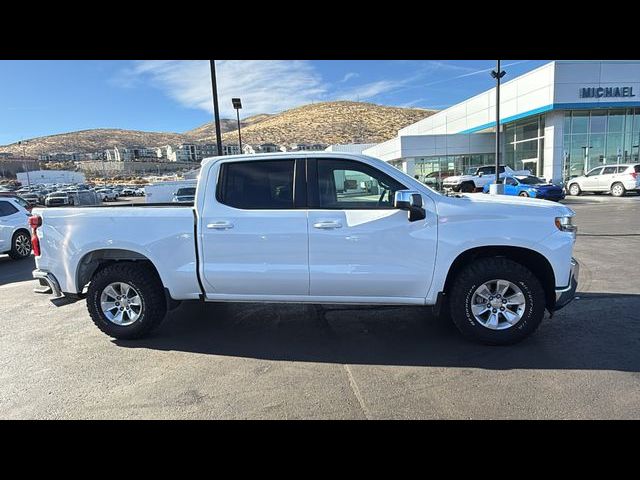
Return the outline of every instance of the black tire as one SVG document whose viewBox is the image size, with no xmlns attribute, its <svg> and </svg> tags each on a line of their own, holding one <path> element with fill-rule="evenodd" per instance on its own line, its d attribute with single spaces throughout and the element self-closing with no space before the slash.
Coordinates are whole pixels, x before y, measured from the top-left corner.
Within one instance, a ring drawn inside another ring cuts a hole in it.
<svg viewBox="0 0 640 480">
<path fill-rule="evenodd" d="M 96 273 L 92 279 L 87 292 L 87 307 L 94 324 L 104 333 L 114 338 L 121 339 L 130 339 L 141 338 L 147 335 L 154 329 L 158 327 L 166 315 L 166 302 L 163 286 L 155 271 L 148 265 L 138 262 L 119 262 L 107 266 Z M 124 326 L 115 324 L 107 318 L 100 307 L 100 298 L 106 287 L 115 282 L 127 283 L 137 291 L 141 299 L 142 310 L 138 319 L 130 325 Z"/>
<path fill-rule="evenodd" d="M 582 194 L 580 187 L 577 183 L 573 183 L 568 186 L 567 191 L 570 195 L 574 196 L 578 196 Z"/>
<path fill-rule="evenodd" d="M 615 182 L 611 187 L 611 195 L 615 197 L 621 197 L 625 196 L 626 192 L 626 190 L 623 184 L 619 182 Z"/>
<path fill-rule="evenodd" d="M 466 183 L 462 183 L 460 187 L 460 191 L 464 193 L 470 193 L 474 192 L 475 188 L 475 184 L 471 182 L 464 182 Z"/>
<path fill-rule="evenodd" d="M 11 245 L 11 249 L 8 254 L 12 259 L 17 260 L 21 260 L 29 257 L 31 253 L 32 249 L 31 244 L 31 240 L 29 234 L 26 230 L 20 230 L 15 232 L 12 238 Z M 28 252 L 25 253 L 24 248 L 24 244 L 28 245 Z"/>
<path fill-rule="evenodd" d="M 449 300 L 451 316 L 453 322 L 463 335 L 475 341 L 489 345 L 507 345 L 519 342 L 535 331 L 543 319 L 546 304 L 545 293 L 537 277 L 528 269 L 520 264 L 508 259 L 499 257 L 492 257 L 477 260 L 460 271 L 453 283 Z M 511 327 L 501 330 L 494 330 L 482 325 L 471 312 L 471 303 L 473 294 L 480 285 L 495 279 L 506 280 L 518 286 L 524 295 L 526 303 L 521 319 Z"/>
</svg>

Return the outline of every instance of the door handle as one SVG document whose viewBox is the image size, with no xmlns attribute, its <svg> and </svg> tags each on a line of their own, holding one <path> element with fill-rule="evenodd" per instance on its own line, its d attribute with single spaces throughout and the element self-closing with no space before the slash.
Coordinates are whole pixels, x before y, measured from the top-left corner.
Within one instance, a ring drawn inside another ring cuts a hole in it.
<svg viewBox="0 0 640 480">
<path fill-rule="evenodd" d="M 314 229 L 315 228 L 322 229 L 330 229 L 341 228 L 342 226 L 343 225 L 339 222 L 335 221 L 321 221 L 313 224 Z"/>
<path fill-rule="evenodd" d="M 225 221 L 217 221 L 219 222 L 215 222 L 207 224 L 207 228 L 210 229 L 215 229 L 222 230 L 229 229 L 233 228 L 234 225 L 232 223 Z"/>
</svg>

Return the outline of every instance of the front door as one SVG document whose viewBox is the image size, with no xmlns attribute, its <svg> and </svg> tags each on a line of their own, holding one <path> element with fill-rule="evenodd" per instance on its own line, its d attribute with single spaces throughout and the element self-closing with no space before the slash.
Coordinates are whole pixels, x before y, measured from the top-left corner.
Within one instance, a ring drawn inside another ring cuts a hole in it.
<svg viewBox="0 0 640 480">
<path fill-rule="evenodd" d="M 9 201 L 0 199 L 0 253 L 11 250 L 12 233 L 17 222 L 16 219 L 21 215 L 23 219 L 24 215 L 13 205 Z M 27 225 L 25 220 L 25 222 L 25 228 Z"/>
<path fill-rule="evenodd" d="M 208 298 L 215 299 L 218 294 L 228 298 L 242 299 L 243 294 L 250 297 L 297 296 L 308 295 L 309 287 L 308 258 L 308 243 L 305 181 L 303 164 L 298 160 L 288 159 L 228 161 L 210 170 L 200 223 L 202 260 L 201 273 Z"/>
<path fill-rule="evenodd" d="M 333 297 L 336 301 L 360 298 L 369 302 L 391 303 L 400 298 L 413 298 L 417 303 L 425 297 L 431 282 L 436 252 L 436 217 L 433 203 L 427 195 L 422 196 L 427 215 L 425 220 L 409 222 L 407 212 L 393 208 L 395 191 L 407 188 L 389 175 L 366 163 L 352 160 L 323 158 L 308 161 L 309 195 L 309 249 L 310 295 L 314 297 Z"/>
<path fill-rule="evenodd" d="M 598 190 L 600 181 L 600 174 L 604 167 L 597 167 L 586 174 L 584 179 L 582 179 L 580 186 L 582 190 L 589 191 Z"/>
</svg>

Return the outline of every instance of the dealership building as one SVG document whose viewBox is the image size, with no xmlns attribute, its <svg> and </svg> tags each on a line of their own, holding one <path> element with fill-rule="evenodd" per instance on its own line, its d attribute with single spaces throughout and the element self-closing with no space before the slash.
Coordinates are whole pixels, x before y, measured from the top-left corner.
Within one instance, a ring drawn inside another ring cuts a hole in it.
<svg viewBox="0 0 640 480">
<path fill-rule="evenodd" d="M 517 170 L 528 169 L 534 174 L 557 183 L 600 165 L 639 161 L 640 145 L 640 61 L 554 61 L 501 84 L 500 95 L 501 162 Z M 422 180 L 426 176 L 459 174 L 471 167 L 495 163 L 495 87 L 399 130 L 397 137 L 363 150 L 364 154 L 383 159 L 407 173 Z"/>
</svg>

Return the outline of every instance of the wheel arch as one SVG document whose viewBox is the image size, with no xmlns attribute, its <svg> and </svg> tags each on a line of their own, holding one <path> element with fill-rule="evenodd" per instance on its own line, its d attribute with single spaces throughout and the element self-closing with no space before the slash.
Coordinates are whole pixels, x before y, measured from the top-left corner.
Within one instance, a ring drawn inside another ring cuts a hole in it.
<svg viewBox="0 0 640 480">
<path fill-rule="evenodd" d="M 115 248 L 113 249 L 99 249 L 90 251 L 83 256 L 78 263 L 75 280 L 78 292 L 82 292 L 84 288 L 91 280 L 97 271 L 108 265 L 118 262 L 124 261 L 143 262 L 151 268 L 159 278 L 161 278 L 159 273 L 153 262 L 146 256 L 138 252 L 132 250 Z"/>
<path fill-rule="evenodd" d="M 555 304 L 556 299 L 555 294 L 555 275 L 550 262 L 545 256 L 534 250 L 523 247 L 497 245 L 495 246 L 482 246 L 469 249 L 459 254 L 453 262 L 450 267 L 444 284 L 443 291 L 445 295 L 449 292 L 453 281 L 464 266 L 480 258 L 491 257 L 502 257 L 510 259 L 522 265 L 530 270 L 539 280 L 545 292 L 545 298 L 548 309 L 552 309 Z"/>
</svg>

